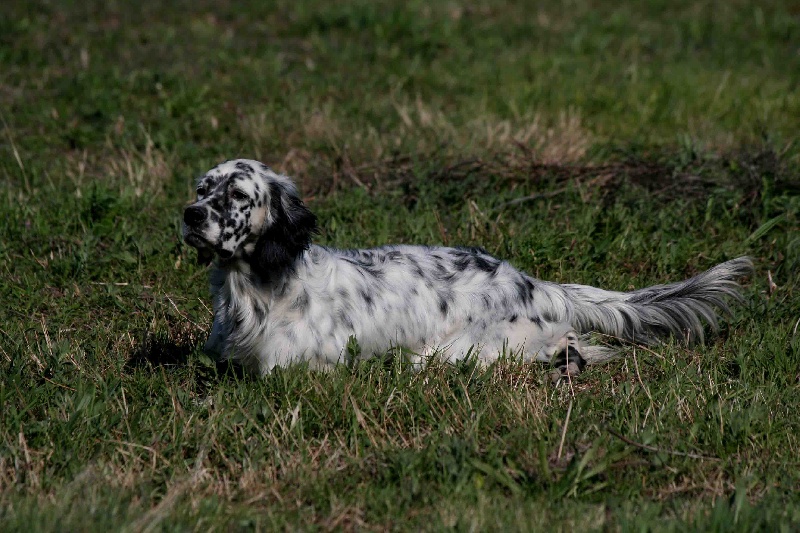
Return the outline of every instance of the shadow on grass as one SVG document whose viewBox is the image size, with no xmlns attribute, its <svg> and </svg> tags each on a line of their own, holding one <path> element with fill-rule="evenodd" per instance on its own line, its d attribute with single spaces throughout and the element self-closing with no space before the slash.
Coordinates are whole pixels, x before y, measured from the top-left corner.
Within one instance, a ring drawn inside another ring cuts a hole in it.
<svg viewBox="0 0 800 533">
<path fill-rule="evenodd" d="M 189 365 L 193 359 L 197 359 L 202 369 L 201 373 L 204 379 L 209 379 L 214 376 L 232 375 L 238 379 L 246 378 L 246 373 L 241 365 L 228 361 L 213 361 L 203 354 L 202 347 L 205 335 L 190 331 L 176 333 L 158 332 L 148 332 L 142 335 L 142 340 L 133 349 L 125 366 L 125 371 L 130 372 L 144 368 L 173 367 L 184 367 Z"/>
<path fill-rule="evenodd" d="M 576 181 L 589 186 L 604 197 L 613 197 L 620 188 L 630 184 L 666 200 L 679 199 L 704 201 L 720 189 L 742 192 L 746 203 L 758 204 L 764 189 L 764 179 L 770 183 L 769 192 L 773 195 L 800 194 L 800 190 L 791 166 L 783 161 L 780 153 L 770 145 L 758 146 L 745 146 L 720 154 L 697 152 L 693 150 L 654 152 L 621 151 L 612 155 L 610 162 L 602 164 L 562 164 L 542 162 L 536 153 L 523 146 L 516 151 L 498 153 L 493 156 L 454 160 L 449 155 L 432 152 L 425 159 L 431 163 L 429 170 L 420 174 L 418 158 L 398 156 L 372 163 L 344 168 L 336 161 L 331 164 L 334 174 L 341 174 L 352 179 L 333 180 L 339 184 L 358 183 L 369 191 L 400 190 L 407 206 L 411 207 L 421 193 L 419 183 L 455 184 L 459 195 L 465 187 L 473 190 L 482 186 L 492 190 L 499 188 L 510 189 L 522 183 L 534 184 L 544 190 L 563 192 L 559 186 Z M 528 198 L 533 200 L 542 196 L 537 194 Z"/>
<path fill-rule="evenodd" d="M 171 334 L 164 332 L 149 332 L 140 336 L 141 340 L 133 349 L 125 366 L 131 370 L 138 368 L 151 366 L 155 367 L 164 366 L 182 366 L 186 364 L 190 355 L 196 352 L 200 353 L 201 340 L 199 336 L 190 332 L 178 334 Z"/>
</svg>

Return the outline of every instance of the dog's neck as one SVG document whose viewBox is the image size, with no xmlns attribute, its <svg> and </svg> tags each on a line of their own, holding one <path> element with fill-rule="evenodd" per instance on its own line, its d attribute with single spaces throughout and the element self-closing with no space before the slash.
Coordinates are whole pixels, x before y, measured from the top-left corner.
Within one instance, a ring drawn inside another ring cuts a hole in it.
<svg viewBox="0 0 800 533">
<path fill-rule="evenodd" d="M 216 258 L 213 271 L 211 275 L 212 285 L 223 286 L 227 287 L 226 293 L 236 295 L 229 304 L 234 306 L 239 297 L 243 297 L 247 300 L 247 295 L 251 297 L 258 294 L 263 302 L 268 304 L 272 297 L 279 296 L 284 292 L 290 277 L 290 273 L 294 271 L 300 260 L 300 256 L 289 266 L 266 272 L 258 272 L 247 258 L 239 258 L 235 257 L 227 260 Z"/>
<path fill-rule="evenodd" d="M 237 331 L 244 329 L 252 331 L 259 329 L 256 324 L 246 324 L 253 320 L 264 321 L 268 315 L 275 301 L 287 295 L 290 291 L 294 274 L 300 266 L 307 251 L 303 252 L 288 265 L 280 265 L 273 269 L 254 268 L 255 264 L 251 257 L 237 255 L 229 259 L 215 258 L 210 277 L 210 283 L 213 300 L 215 320 L 225 325 L 225 329 L 237 338 Z"/>
<path fill-rule="evenodd" d="M 265 290 L 262 281 L 252 273 L 250 266 L 242 260 L 216 260 L 210 274 L 210 285 L 213 301 L 214 324 L 209 342 L 212 346 L 212 351 L 222 354 L 227 353 L 238 353 L 244 356 L 250 352 L 250 347 L 257 344 L 257 340 L 251 337 L 260 331 L 259 323 L 263 323 L 268 316 L 273 299 L 274 290 Z"/>
</svg>

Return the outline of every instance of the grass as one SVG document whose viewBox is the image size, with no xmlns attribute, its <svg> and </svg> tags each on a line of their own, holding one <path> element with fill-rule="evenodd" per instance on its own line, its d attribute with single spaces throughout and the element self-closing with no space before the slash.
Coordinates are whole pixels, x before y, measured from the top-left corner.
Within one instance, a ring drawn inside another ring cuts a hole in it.
<svg viewBox="0 0 800 533">
<path fill-rule="evenodd" d="M 703 2 L 578 2 L 551 6 L 490 0 L 471 7 L 452 2 L 354 2 L 336 7 L 318 2 L 144 2 L 138 4 L 10 2 L 0 22 L 0 281 L 0 520 L 4 530 L 423 529 L 793 530 L 800 525 L 800 296 L 800 92 L 800 13 L 793 3 Z M 419 373 L 373 361 L 316 374 L 299 365 L 254 380 L 211 362 L 199 351 L 210 323 L 205 271 L 180 239 L 180 214 L 196 176 L 225 158 L 256 157 L 296 177 L 323 226 L 320 242 L 343 247 L 399 242 L 480 245 L 541 278 L 622 289 L 684 278 L 725 259 L 748 253 L 756 258 L 757 272 L 746 285 L 746 301 L 703 346 L 626 347 L 626 358 L 590 370 L 570 386 L 553 387 L 546 368 L 507 360 L 490 367 L 434 365 Z"/>
</svg>

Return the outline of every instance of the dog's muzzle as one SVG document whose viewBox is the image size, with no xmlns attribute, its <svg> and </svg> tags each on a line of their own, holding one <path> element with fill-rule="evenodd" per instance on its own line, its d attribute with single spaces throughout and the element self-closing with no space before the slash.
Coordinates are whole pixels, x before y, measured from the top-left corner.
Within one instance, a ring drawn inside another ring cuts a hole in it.
<svg viewBox="0 0 800 533">
<path fill-rule="evenodd" d="M 201 230 L 201 227 L 208 217 L 205 208 L 193 205 L 186 208 L 183 215 L 184 224 L 183 233 L 184 242 L 196 248 L 204 254 L 208 253 L 205 249 L 210 248 L 211 244 L 204 237 Z M 204 260 L 200 262 L 206 263 L 207 261 Z"/>
<path fill-rule="evenodd" d="M 208 264 L 214 252 L 222 259 L 229 259 L 233 256 L 234 252 L 225 249 L 218 243 L 216 244 L 207 240 L 202 230 L 209 216 L 206 208 L 195 205 L 191 205 L 184 210 L 183 218 L 184 222 L 184 241 L 198 249 L 198 259 L 201 264 Z"/>
</svg>

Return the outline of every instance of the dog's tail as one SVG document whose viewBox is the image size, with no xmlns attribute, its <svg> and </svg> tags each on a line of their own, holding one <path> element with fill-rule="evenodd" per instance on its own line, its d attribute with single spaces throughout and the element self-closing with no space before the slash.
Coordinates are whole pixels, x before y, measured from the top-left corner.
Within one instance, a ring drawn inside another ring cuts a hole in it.
<svg viewBox="0 0 800 533">
<path fill-rule="evenodd" d="M 691 342 L 703 340 L 703 320 L 713 329 L 717 329 L 718 312 L 730 313 L 728 299 L 742 301 L 738 280 L 752 272 L 753 264 L 749 257 L 739 257 L 716 266 L 685 281 L 670 284 L 654 286 L 629 292 L 608 291 L 587 286 L 570 284 L 562 285 L 564 296 L 572 305 L 573 325 L 580 333 L 599 332 L 624 340 L 642 344 L 653 344 L 671 334 L 678 338 Z"/>
</svg>

